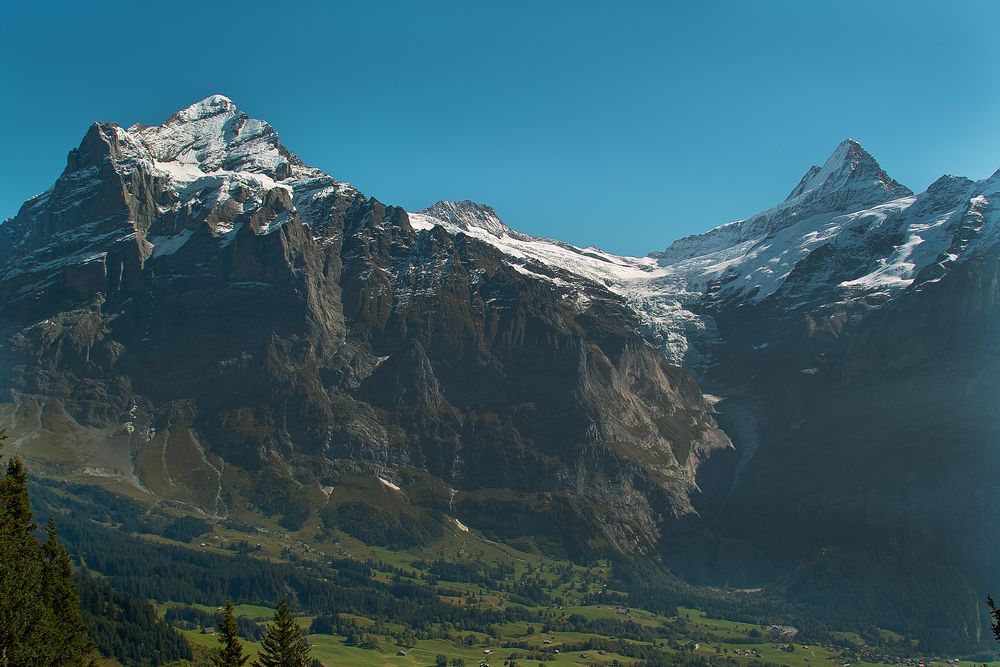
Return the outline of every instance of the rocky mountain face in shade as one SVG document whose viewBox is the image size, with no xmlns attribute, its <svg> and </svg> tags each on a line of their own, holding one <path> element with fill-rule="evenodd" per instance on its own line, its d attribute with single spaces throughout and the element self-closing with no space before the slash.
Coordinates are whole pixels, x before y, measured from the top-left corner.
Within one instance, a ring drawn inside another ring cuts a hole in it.
<svg viewBox="0 0 1000 667">
<path fill-rule="evenodd" d="M 693 369 L 701 387 L 714 396 L 717 418 L 736 448 L 719 450 L 699 470 L 694 512 L 668 524 L 662 536 L 661 552 L 673 570 L 690 581 L 711 584 L 764 585 L 821 562 L 831 550 L 891 564 L 911 581 L 935 579 L 924 568 L 940 567 L 958 577 L 936 594 L 957 598 L 970 619 L 978 615 L 980 591 L 998 589 L 997 537 L 1000 412 L 995 390 L 1000 326 L 1000 217 L 992 203 L 1000 200 L 1000 172 L 980 181 L 944 175 L 918 195 L 894 181 L 858 143 L 847 139 L 821 167 L 811 167 L 784 202 L 765 212 L 680 241 L 645 258 L 617 257 L 595 248 L 581 249 L 547 239 L 466 231 L 501 250 L 521 272 L 553 285 L 580 303 L 602 298 L 594 287 L 614 293 L 637 318 L 640 332 L 670 360 Z M 826 577 L 839 595 L 861 571 L 846 567 Z M 437 224 L 458 234 L 450 220 L 417 217 L 417 225 Z M 863 595 L 882 595 L 878 582 L 865 582 Z M 974 624 L 955 631 L 974 639 L 980 631 Z"/>
<path fill-rule="evenodd" d="M 674 563 L 691 578 L 710 581 L 761 566 L 772 575 L 822 548 L 889 550 L 920 561 L 950 563 L 984 587 L 996 586 L 996 537 L 991 527 L 1000 509 L 994 494 L 1000 474 L 998 404 L 991 388 L 996 382 L 1000 221 L 990 202 L 1000 200 L 1000 174 L 978 182 L 946 175 L 917 196 L 891 180 L 855 142 L 843 142 L 822 169 L 812 168 L 785 203 L 759 215 L 680 242 L 656 256 L 661 269 L 686 273 L 698 296 L 685 302 L 711 324 L 712 337 L 692 342 L 706 361 L 697 373 L 703 388 L 722 397 L 719 419 L 738 447 L 703 470 L 698 523 L 673 536 L 674 545 L 690 540 L 692 549 Z"/>
<path fill-rule="evenodd" d="M 562 542 L 577 551 L 604 549 L 657 556 L 693 583 L 749 585 L 780 581 L 837 548 L 914 567 L 937 564 L 981 589 L 998 590 L 994 521 L 1000 513 L 997 378 L 1000 287 L 1000 174 L 980 181 L 946 175 L 918 195 L 893 180 L 856 141 L 844 140 L 822 166 L 810 167 L 785 201 L 759 214 L 681 240 L 644 258 L 624 257 L 512 231 L 490 207 L 472 202 L 440 202 L 416 213 L 388 206 L 303 163 L 280 144 L 271 126 L 245 116 L 229 99 L 214 95 L 153 127 L 94 124 L 52 189 L 26 202 L 18 215 L 0 227 L 0 378 L 15 445 L 65 478 L 109 480 L 221 516 L 240 501 L 278 513 L 295 497 L 319 507 L 329 489 L 352 477 L 378 478 L 414 503 L 500 537 Z"/>
<path fill-rule="evenodd" d="M 269 124 L 250 118 L 225 97 L 213 96 L 173 115 L 159 127 L 93 124 L 52 189 L 26 202 L 17 216 L 0 226 L 1 381 L 15 444 L 59 474 L 76 479 L 107 478 L 211 514 L 224 515 L 235 498 L 283 512 L 260 488 L 292 489 L 307 499 L 351 476 L 380 477 L 420 503 L 503 537 L 538 534 L 571 535 L 574 547 L 639 552 L 655 547 L 665 520 L 690 513 L 698 466 L 713 450 L 732 446 L 714 422 L 713 411 L 688 371 L 669 363 L 639 334 L 635 315 L 611 292 L 585 303 L 511 265 L 502 252 L 472 236 L 411 222 L 411 216 L 306 165 L 284 147 Z M 464 202 L 436 204 L 423 214 L 491 235 L 510 234 L 492 210 Z"/>
</svg>

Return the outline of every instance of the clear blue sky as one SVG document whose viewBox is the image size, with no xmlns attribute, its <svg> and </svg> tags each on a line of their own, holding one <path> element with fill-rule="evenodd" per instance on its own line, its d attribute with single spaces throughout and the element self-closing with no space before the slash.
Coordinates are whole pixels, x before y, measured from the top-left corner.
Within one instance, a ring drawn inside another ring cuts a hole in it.
<svg viewBox="0 0 1000 667">
<path fill-rule="evenodd" d="M 382 200 L 416 210 L 439 199 L 472 199 L 493 204 L 508 224 L 523 231 L 639 255 L 665 246 L 675 238 L 754 213 L 783 199 L 810 164 L 821 162 L 847 135 L 860 140 L 896 179 L 919 191 L 944 172 L 983 178 L 1000 166 L 1000 92 L 995 27 L 1000 24 L 1000 3 L 899 1 L 829 2 L 430 2 L 33 2 L 13 0 L 0 8 L 0 117 L 7 143 L 0 182 L 0 217 L 12 216 L 25 198 L 49 187 L 92 120 L 159 123 L 172 112 L 212 93 L 225 93 L 250 115 L 268 120 L 300 157 Z"/>
</svg>

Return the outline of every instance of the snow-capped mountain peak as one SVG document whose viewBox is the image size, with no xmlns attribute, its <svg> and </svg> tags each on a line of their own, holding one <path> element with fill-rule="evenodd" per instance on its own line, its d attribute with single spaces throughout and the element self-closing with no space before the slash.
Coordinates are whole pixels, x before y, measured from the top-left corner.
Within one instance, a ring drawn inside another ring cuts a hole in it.
<svg viewBox="0 0 1000 667">
<path fill-rule="evenodd" d="M 94 123 L 78 149 L 71 151 L 65 170 L 52 188 L 26 203 L 15 219 L 3 225 L 4 236 L 14 239 L 0 256 L 0 263 L 19 253 L 18 263 L 7 270 L 42 285 L 64 266 L 106 256 L 110 243 L 130 242 L 140 249 L 139 262 L 176 253 L 202 227 L 223 245 L 233 240 L 232 232 L 249 222 L 255 233 L 266 234 L 279 228 L 294 215 L 322 238 L 329 216 L 325 209 L 333 199 L 350 200 L 359 195 L 353 187 L 303 163 L 280 143 L 277 133 L 267 122 L 249 117 L 224 95 L 212 95 L 169 116 L 161 125 L 134 125 L 125 129 L 113 123 Z M 109 207 L 145 187 L 146 198 L 123 216 L 108 215 Z"/>
<path fill-rule="evenodd" d="M 166 122 L 190 122 L 221 114 L 234 113 L 238 112 L 236 105 L 231 99 L 224 95 L 214 94 L 183 109 L 172 115 Z"/>
<path fill-rule="evenodd" d="M 913 284 L 922 270 L 937 263 L 944 268 L 1000 236 L 991 202 L 1000 201 L 1000 174 L 979 183 L 955 177 L 942 178 L 918 197 L 890 177 L 858 142 L 848 138 L 819 166 L 812 166 L 785 201 L 754 216 L 676 241 L 666 251 L 643 258 L 625 257 L 517 232 L 506 225 L 491 206 L 470 201 L 440 201 L 408 217 L 418 234 L 438 227 L 450 234 L 463 234 L 497 248 L 517 272 L 534 277 L 567 294 L 580 308 L 609 295 L 628 304 L 636 313 L 644 331 L 672 361 L 693 360 L 687 339 L 712 340 L 714 326 L 703 303 L 752 303 L 794 295 L 794 305 L 816 298 L 853 298 L 874 292 L 895 294 Z M 331 226 L 331 210 L 343 211 L 363 196 L 352 187 L 304 164 L 280 144 L 270 124 L 247 116 L 230 98 L 215 94 L 173 114 L 160 126 L 135 125 L 125 130 L 111 123 L 94 126 L 54 189 L 30 202 L 5 232 L 18 240 L 10 248 L 25 255 L 16 270 L 39 283 L 52 279 L 50 257 L 61 253 L 64 265 L 107 253 L 108 240 L 138 239 L 144 256 L 155 260 L 175 254 L 204 226 L 223 248 L 250 219 L 254 233 L 268 234 L 296 216 L 320 244 L 337 244 L 340 232 Z M 106 188 L 119 183 L 151 182 L 155 203 L 126 219 L 102 219 L 84 232 L 76 229 L 89 220 L 76 212 L 108 197 Z M 827 264 L 805 261 L 820 247 L 836 257 Z"/>
<path fill-rule="evenodd" d="M 269 191 L 278 188 L 289 193 L 302 220 L 316 230 L 323 225 L 325 217 L 316 203 L 338 193 L 358 194 L 349 184 L 338 181 L 322 171 L 305 164 L 282 144 L 276 131 L 266 121 L 250 117 L 227 96 L 216 93 L 175 113 L 159 126 L 135 125 L 118 133 L 122 146 L 131 147 L 125 169 L 138 169 L 168 180 L 179 196 L 176 206 L 188 204 L 220 206 L 236 198 L 239 210 L 250 210 L 265 199 Z M 228 229 L 230 225 L 222 224 L 215 231 Z"/>
<path fill-rule="evenodd" d="M 508 226 L 504 224 L 491 206 L 467 200 L 457 201 L 450 201 L 442 200 L 420 211 L 423 215 L 450 223 L 461 229 L 466 230 L 473 228 L 483 230 L 496 237 L 511 236 L 517 235 Z"/>
<path fill-rule="evenodd" d="M 251 118 L 239 109 L 231 99 L 222 95 L 213 95 L 172 115 L 160 126 L 133 126 L 126 131 L 146 148 L 156 161 L 194 168 L 203 173 L 220 171 L 261 173 L 275 180 L 282 180 L 292 175 L 293 166 L 301 165 L 300 161 L 279 143 L 278 135 L 266 121 Z"/>
<path fill-rule="evenodd" d="M 801 198 L 822 196 L 846 188 L 855 191 L 857 195 L 866 199 L 888 197 L 882 201 L 912 194 L 910 190 L 889 177 L 872 155 L 865 150 L 857 141 L 849 138 L 841 142 L 827 160 L 822 167 L 812 166 L 789 195 L 785 203 L 789 203 Z"/>
<path fill-rule="evenodd" d="M 798 229 L 799 222 L 858 211 L 913 195 L 912 191 L 888 176 L 875 159 L 854 139 L 846 139 L 840 143 L 821 167 L 812 166 L 784 202 L 746 219 L 728 223 L 704 233 L 679 239 L 664 251 L 650 254 L 664 265 L 718 252 L 744 244 L 753 244 L 792 228 Z M 808 236 L 815 230 L 808 224 L 800 229 L 801 235 Z"/>
</svg>

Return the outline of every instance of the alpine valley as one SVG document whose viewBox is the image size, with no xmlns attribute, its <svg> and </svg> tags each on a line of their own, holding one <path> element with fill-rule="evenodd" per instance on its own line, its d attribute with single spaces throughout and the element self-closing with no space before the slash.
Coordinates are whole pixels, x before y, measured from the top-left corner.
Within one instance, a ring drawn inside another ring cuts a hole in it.
<svg viewBox="0 0 1000 667">
<path fill-rule="evenodd" d="M 225 602 L 268 604 L 287 594 L 314 617 L 348 611 L 362 623 L 394 622 L 442 643 L 439 624 L 378 614 L 357 599 L 331 609 L 330 582 L 383 582 L 390 594 L 427 609 L 485 607 L 474 641 L 520 642 L 546 660 L 605 663 L 651 658 L 630 644 L 687 654 L 812 665 L 898 661 L 949 655 L 992 659 L 985 593 L 1000 591 L 1000 465 L 996 359 L 1000 357 L 1000 174 L 982 181 L 944 175 L 919 195 L 892 179 L 856 141 L 844 140 L 821 166 L 810 167 L 783 203 L 640 257 L 625 257 L 516 232 L 482 203 L 441 201 L 419 212 L 388 205 L 297 159 L 271 127 L 217 94 L 174 114 L 160 126 L 93 124 L 51 189 L 30 199 L 0 227 L 0 424 L 7 425 L 8 445 L 37 477 L 36 505 L 59 514 L 72 555 L 115 587 L 173 610 Z M 139 584 L 138 562 L 158 560 L 193 569 L 236 558 L 271 589 L 195 586 L 183 593 Z M 401 592 L 406 579 L 432 582 L 426 598 Z M 386 652 L 384 664 L 415 664 L 416 654 Z M 117 560 L 102 552 L 101 542 L 119 544 Z M 339 643 L 329 659 L 352 663 Z M 553 611 L 575 608 L 576 626 Z M 329 635 L 348 635 L 337 615 Z M 646 609 L 623 622 L 622 607 Z"/>
</svg>

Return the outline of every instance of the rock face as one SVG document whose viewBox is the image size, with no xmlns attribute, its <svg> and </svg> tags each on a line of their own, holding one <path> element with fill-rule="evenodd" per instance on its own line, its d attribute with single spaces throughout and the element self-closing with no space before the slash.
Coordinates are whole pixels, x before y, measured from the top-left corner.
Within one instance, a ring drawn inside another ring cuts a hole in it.
<svg viewBox="0 0 1000 667">
<path fill-rule="evenodd" d="M 710 348 L 716 365 L 701 372 L 701 382 L 727 397 L 719 406 L 740 451 L 727 495 L 708 499 L 702 514 L 714 531 L 746 540 L 767 552 L 777 567 L 787 566 L 803 553 L 827 544 L 876 549 L 890 545 L 924 560 L 956 564 L 985 589 L 996 587 L 996 538 L 991 526 L 1000 512 L 995 493 L 1000 467 L 996 446 L 1000 425 L 995 398 L 998 309 L 997 276 L 1000 261 L 996 219 L 989 202 L 1000 197 L 1000 178 L 980 182 L 944 177 L 920 195 L 904 197 L 823 223 L 837 230 L 796 262 L 777 288 L 763 298 L 718 282 L 701 302 L 720 334 Z M 735 412 L 752 416 L 738 425 L 729 419 L 727 402 Z M 759 444 L 754 450 L 740 445 L 747 441 Z"/>
<path fill-rule="evenodd" d="M 270 125 L 243 115 L 227 97 L 213 96 L 153 127 L 94 124 L 52 189 L 30 200 L 0 230 L 0 378 L 15 444 L 64 475 L 112 477 L 159 496 L 222 515 L 238 499 L 281 515 L 286 504 L 359 476 L 395 485 L 412 501 L 502 537 L 531 536 L 577 549 L 657 553 L 692 582 L 750 585 L 777 581 L 836 548 L 898 563 L 942 565 L 982 590 L 996 590 L 1000 411 L 995 397 L 1000 315 L 1000 173 L 979 182 L 946 175 L 917 195 L 890 178 L 858 143 L 845 140 L 822 166 L 810 168 L 785 201 L 762 213 L 682 240 L 645 258 L 623 257 L 512 231 L 489 206 L 447 201 L 413 213 L 382 203 L 305 164 L 282 146 Z M 978 619 L 978 600 L 970 593 L 956 617 Z M 974 639 L 978 620 L 947 630 Z"/>
<path fill-rule="evenodd" d="M 30 452 L 56 440 L 44 456 L 65 475 L 106 473 L 153 494 L 222 515 L 235 497 L 266 507 L 251 488 L 280 479 L 308 491 L 335 485 L 346 474 L 400 480 L 421 474 L 449 498 L 445 508 L 464 522 L 506 537 L 537 534 L 573 535 L 574 548 L 645 551 L 656 545 L 664 519 L 690 513 L 697 465 L 713 450 L 730 446 L 690 374 L 664 360 L 639 334 L 635 315 L 610 291 L 591 301 L 568 299 L 559 287 L 518 270 L 499 250 L 473 236 L 422 223 L 416 230 L 407 212 L 371 198 L 300 161 L 279 143 L 273 128 L 242 113 L 225 97 L 213 96 L 173 115 L 161 127 L 93 125 L 51 190 L 26 202 L 17 216 L 0 226 L 0 321 L 3 325 L 0 376 L 18 446 Z M 490 235 L 511 234 L 491 210 L 464 202 L 438 204 L 424 213 Z"/>
<path fill-rule="evenodd" d="M 664 272 L 683 275 L 684 291 L 673 290 L 686 308 L 707 324 L 690 330 L 688 357 L 702 362 L 697 375 L 702 386 L 719 397 L 720 422 L 737 447 L 702 467 L 697 521 L 674 525 L 664 539 L 675 547 L 666 552 L 673 568 L 692 582 L 769 582 L 830 552 L 863 554 L 869 563 L 890 562 L 909 584 L 868 581 L 862 587 L 873 610 L 897 594 L 888 587 L 921 586 L 923 568 L 940 567 L 956 578 L 943 593 L 921 588 L 921 603 L 949 610 L 950 636 L 957 641 L 978 640 L 981 591 L 997 589 L 997 536 L 1000 424 L 994 390 L 1000 313 L 997 278 L 1000 267 L 1000 220 L 990 202 L 1000 201 L 1000 174 L 978 182 L 946 175 L 916 196 L 892 181 L 859 146 L 843 143 L 821 170 L 811 169 L 786 202 L 760 215 L 679 242 L 655 257 Z M 843 571 L 834 588 L 849 589 Z M 865 577 L 860 567 L 848 577 Z"/>
<path fill-rule="evenodd" d="M 660 549 L 673 569 L 693 582 L 752 586 L 780 582 L 830 550 L 877 563 L 889 562 L 909 583 L 861 580 L 859 596 L 868 596 L 868 612 L 900 607 L 899 590 L 933 579 L 924 568 L 939 567 L 955 579 L 939 590 L 919 589 L 920 603 L 949 611 L 924 627 L 949 627 L 950 637 L 973 641 L 981 635 L 979 591 L 999 589 L 995 521 L 1000 512 L 997 402 L 995 398 L 1000 254 L 1000 173 L 981 181 L 945 175 L 918 195 L 891 179 L 856 141 L 846 140 L 821 167 L 811 167 L 785 201 L 764 212 L 679 241 L 647 258 L 629 258 L 512 233 L 491 234 L 467 225 L 465 232 L 499 249 L 521 273 L 553 285 L 580 303 L 606 299 L 609 291 L 636 317 L 640 332 L 670 360 L 692 367 L 701 386 L 717 397 L 718 420 L 737 447 L 719 450 L 699 469 L 695 511 L 666 525 Z M 413 218 L 417 226 L 437 225 L 457 234 L 458 221 L 427 210 Z M 845 567 L 838 576 L 825 577 L 842 597 L 863 572 Z"/>
</svg>

